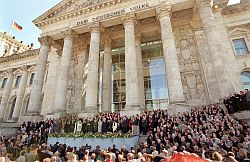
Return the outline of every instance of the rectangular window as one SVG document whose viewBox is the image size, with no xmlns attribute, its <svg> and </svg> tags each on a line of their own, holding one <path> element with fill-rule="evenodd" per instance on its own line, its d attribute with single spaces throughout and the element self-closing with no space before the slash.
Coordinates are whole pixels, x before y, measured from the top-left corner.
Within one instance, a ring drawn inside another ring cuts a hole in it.
<svg viewBox="0 0 250 162">
<path fill-rule="evenodd" d="M 7 83 L 7 78 L 4 78 L 2 82 L 1 88 L 5 88 L 5 87 Z"/>
<path fill-rule="evenodd" d="M 31 74 L 29 85 L 30 84 L 32 84 L 34 79 L 34 73 Z"/>
<path fill-rule="evenodd" d="M 15 87 L 19 87 L 20 82 L 21 80 L 21 76 L 17 76 L 16 78 Z"/>
<path fill-rule="evenodd" d="M 244 38 L 239 38 L 241 39 L 235 39 L 234 38 L 233 43 L 236 53 L 236 55 L 245 55 L 249 53 L 246 43 Z"/>
</svg>

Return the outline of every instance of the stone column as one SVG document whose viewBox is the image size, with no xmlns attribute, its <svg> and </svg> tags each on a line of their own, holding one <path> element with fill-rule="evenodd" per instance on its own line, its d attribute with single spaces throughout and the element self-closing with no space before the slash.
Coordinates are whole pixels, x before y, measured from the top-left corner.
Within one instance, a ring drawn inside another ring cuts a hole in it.
<svg viewBox="0 0 250 162">
<path fill-rule="evenodd" d="M 55 113 L 62 113 L 66 111 L 67 97 L 68 88 L 69 74 L 70 67 L 71 61 L 72 49 L 73 43 L 73 39 L 78 35 L 71 30 L 67 30 L 63 33 L 64 37 L 64 42 L 62 54 L 61 59 L 60 68 L 58 76 L 57 87 L 55 101 Z"/>
<path fill-rule="evenodd" d="M 134 13 L 129 13 L 122 17 L 123 24 L 125 29 L 125 65 L 126 85 L 126 106 L 125 111 L 127 115 L 133 115 L 137 113 L 140 113 L 139 96 L 138 88 L 139 86 L 138 82 L 137 69 L 137 59 L 136 55 L 135 36 L 135 20 Z"/>
<path fill-rule="evenodd" d="M 48 59 L 48 55 L 52 41 L 51 37 L 45 36 L 38 39 L 41 44 L 41 47 L 39 52 L 39 56 L 37 61 L 35 74 L 34 79 L 32 86 L 29 103 L 27 113 L 29 114 L 38 115 L 40 112 L 40 105 L 42 94 L 42 92 L 44 81 L 46 69 L 47 59 Z"/>
<path fill-rule="evenodd" d="M 139 35 L 137 35 L 135 40 L 136 52 L 137 68 L 137 73 L 139 85 L 138 85 L 139 101 L 140 107 L 141 109 L 145 109 L 145 101 L 144 84 L 144 79 L 143 64 L 142 57 L 141 40 L 141 36 Z"/>
<path fill-rule="evenodd" d="M 222 8 L 218 8 L 214 10 L 214 15 L 217 22 L 217 27 L 220 33 L 222 45 L 223 46 L 222 50 L 223 50 L 222 54 L 225 56 L 222 56 L 226 59 L 227 63 L 225 66 L 228 71 L 230 75 L 230 80 L 232 81 L 233 87 L 231 87 L 231 91 L 232 93 L 237 92 L 244 89 L 244 87 L 242 83 L 240 75 L 241 71 L 238 70 L 241 69 L 241 65 L 239 64 L 235 58 L 234 50 L 229 38 L 227 30 L 224 24 L 224 19 L 222 13 Z"/>
<path fill-rule="evenodd" d="M 3 94 L 0 106 L 0 121 L 3 121 L 5 113 L 9 98 L 13 82 L 13 78 L 14 78 L 12 69 L 9 69 L 8 72 L 8 77 L 7 82 L 4 88 Z"/>
<path fill-rule="evenodd" d="M 111 44 L 111 40 L 109 39 L 104 42 L 104 55 L 103 72 L 103 104 L 103 108 L 102 112 L 111 112 L 111 108 L 112 94 L 112 63 Z"/>
<path fill-rule="evenodd" d="M 16 103 L 14 109 L 13 115 L 12 117 L 14 121 L 17 121 L 20 115 L 21 107 L 22 107 L 23 99 L 24 95 L 27 82 L 28 74 L 27 67 L 25 64 L 22 68 L 22 76 L 20 84 L 18 89 Z"/>
<path fill-rule="evenodd" d="M 54 47 L 56 45 L 52 46 L 51 47 L 50 54 L 48 59 L 49 63 L 47 79 L 46 83 L 44 87 L 44 93 L 43 102 L 40 114 L 43 115 L 45 115 L 49 113 L 53 113 L 54 111 L 55 98 L 57 85 L 57 76 L 59 72 L 60 68 L 59 70 L 60 60 L 61 56 L 59 56 L 61 53 L 61 47 L 60 50 L 58 48 Z"/>
<path fill-rule="evenodd" d="M 221 39 L 220 33 L 217 27 L 215 18 L 212 11 L 211 5 L 212 1 L 210 0 L 195 0 L 195 7 L 198 9 L 201 20 L 206 37 L 208 41 L 208 46 L 210 50 L 212 60 L 215 71 L 216 78 L 218 82 L 220 90 L 220 97 L 225 97 L 223 96 L 229 95 L 232 84 L 230 80 L 229 79 L 229 75 L 225 67 L 224 62 L 225 58 L 223 58 L 223 52 L 222 47 L 223 49 L 222 43 L 224 43 Z"/>
<path fill-rule="evenodd" d="M 176 49 L 174 37 L 172 29 L 171 20 L 171 5 L 166 4 L 162 4 L 162 5 L 156 8 L 157 15 L 160 22 L 161 30 L 161 36 L 163 48 L 163 52 L 165 61 L 167 76 L 167 85 L 169 92 L 169 96 L 170 104 L 173 104 L 185 101 L 184 97 L 182 84 L 179 66 Z"/>
<path fill-rule="evenodd" d="M 98 95 L 98 84 L 99 64 L 99 56 L 100 38 L 100 34 L 101 30 L 99 22 L 95 22 L 90 25 L 90 32 L 91 36 L 90 41 L 89 58 L 88 63 L 88 72 L 87 81 L 86 92 L 85 105 L 85 109 L 87 113 L 97 113 L 98 111 L 97 103 Z"/>
</svg>

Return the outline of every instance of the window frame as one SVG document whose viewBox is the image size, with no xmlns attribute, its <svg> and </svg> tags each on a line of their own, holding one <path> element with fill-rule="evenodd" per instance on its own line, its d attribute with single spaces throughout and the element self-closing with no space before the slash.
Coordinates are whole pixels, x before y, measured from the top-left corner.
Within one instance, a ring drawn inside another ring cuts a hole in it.
<svg viewBox="0 0 250 162">
<path fill-rule="evenodd" d="M 34 81 L 34 79 L 35 73 L 33 72 L 31 72 L 29 80 L 29 85 L 32 85 Z"/>
<path fill-rule="evenodd" d="M 4 89 L 6 86 L 8 80 L 9 79 L 5 77 L 5 78 L 2 79 L 1 89 Z M 4 84 L 4 82 L 5 82 L 5 83 Z"/>
<path fill-rule="evenodd" d="M 17 75 L 15 79 L 15 83 L 14 87 L 17 88 L 18 88 L 21 82 L 22 76 L 23 75 Z M 18 83 L 17 80 L 18 82 L 18 77 L 19 78 L 20 78 Z"/>
<path fill-rule="evenodd" d="M 235 55 L 238 56 L 244 56 L 249 54 L 249 49 L 246 39 L 244 37 L 240 37 L 238 38 L 234 38 L 232 39 L 232 43 Z M 234 41 L 237 40 L 243 40 L 242 44 L 243 42 L 245 45 L 245 46 L 247 53 L 241 54 L 237 53 L 236 47 Z"/>
</svg>

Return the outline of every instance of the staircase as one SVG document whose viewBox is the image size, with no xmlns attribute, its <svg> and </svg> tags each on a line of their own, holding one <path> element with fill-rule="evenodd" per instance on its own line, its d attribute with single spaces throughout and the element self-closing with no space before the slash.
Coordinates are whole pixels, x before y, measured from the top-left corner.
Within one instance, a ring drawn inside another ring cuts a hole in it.
<svg viewBox="0 0 250 162">
<path fill-rule="evenodd" d="M 20 123 L 12 122 L 1 122 L 0 125 L 0 135 L 9 136 L 16 135 L 18 130 L 19 130 L 20 126 Z"/>
</svg>

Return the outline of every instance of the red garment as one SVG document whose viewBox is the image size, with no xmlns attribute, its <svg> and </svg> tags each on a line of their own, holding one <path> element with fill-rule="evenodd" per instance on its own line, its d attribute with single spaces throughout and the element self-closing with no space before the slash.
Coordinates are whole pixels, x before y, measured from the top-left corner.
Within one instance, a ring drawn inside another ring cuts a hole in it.
<svg viewBox="0 0 250 162">
<path fill-rule="evenodd" d="M 112 162 L 112 158 L 109 158 L 104 161 L 106 162 Z"/>
<path fill-rule="evenodd" d="M 193 155 L 193 154 L 177 153 L 178 154 L 174 154 L 171 158 L 172 159 L 166 159 L 165 162 L 206 162 L 206 160 L 204 160 L 198 156 Z"/>
</svg>

